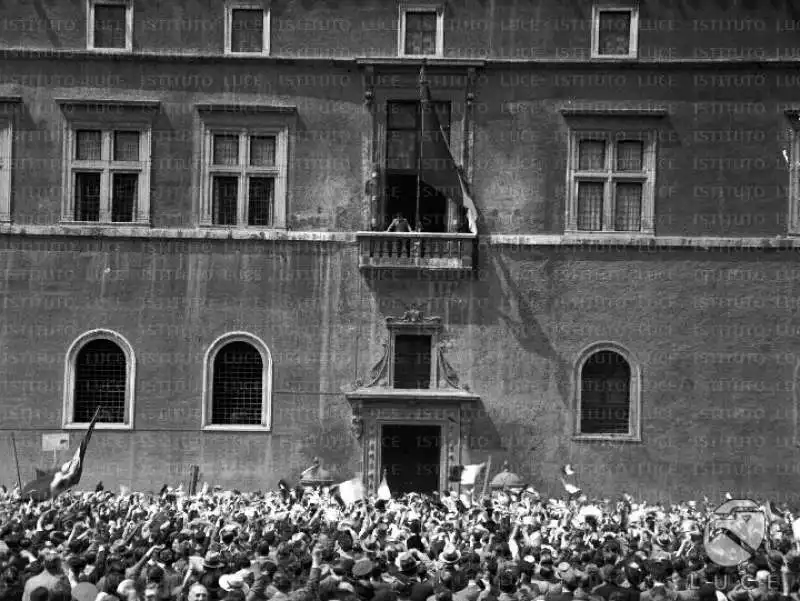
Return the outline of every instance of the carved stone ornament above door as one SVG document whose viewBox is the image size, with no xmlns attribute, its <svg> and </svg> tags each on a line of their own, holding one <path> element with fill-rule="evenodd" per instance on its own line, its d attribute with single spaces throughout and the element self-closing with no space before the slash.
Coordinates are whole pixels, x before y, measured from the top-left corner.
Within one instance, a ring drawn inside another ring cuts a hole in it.
<svg viewBox="0 0 800 601">
<path fill-rule="evenodd" d="M 458 375 L 445 356 L 445 351 L 449 344 L 442 335 L 441 317 L 426 317 L 416 304 L 412 304 L 404 313 L 403 317 L 386 317 L 386 324 L 388 333 L 380 359 L 373 365 L 367 376 L 356 381 L 356 388 L 393 388 L 393 361 L 395 357 L 395 341 L 397 334 L 431 336 L 431 377 L 430 390 L 458 390 L 469 392 L 469 386 L 461 383 Z"/>
</svg>

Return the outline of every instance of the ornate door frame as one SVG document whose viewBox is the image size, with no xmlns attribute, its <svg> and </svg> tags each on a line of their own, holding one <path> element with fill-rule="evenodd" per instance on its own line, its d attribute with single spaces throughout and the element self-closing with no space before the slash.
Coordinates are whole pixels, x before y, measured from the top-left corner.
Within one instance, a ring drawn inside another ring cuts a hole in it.
<svg viewBox="0 0 800 601">
<path fill-rule="evenodd" d="M 460 464 L 464 434 L 469 428 L 468 410 L 479 402 L 481 398 L 459 383 L 459 378 L 444 356 L 441 317 L 425 317 L 417 306 L 412 305 L 401 318 L 386 317 L 387 335 L 382 355 L 371 370 L 366 381 L 356 381 L 357 388 L 345 395 L 353 410 L 353 434 L 362 444 L 362 476 L 369 495 L 376 492 L 381 480 L 380 442 L 382 425 L 386 423 L 412 425 L 442 425 L 442 441 L 440 459 L 440 491 L 448 490 L 448 477 L 451 466 Z M 394 341 L 398 333 L 431 335 L 431 372 L 430 387 L 423 389 L 402 389 L 393 387 Z"/>
</svg>

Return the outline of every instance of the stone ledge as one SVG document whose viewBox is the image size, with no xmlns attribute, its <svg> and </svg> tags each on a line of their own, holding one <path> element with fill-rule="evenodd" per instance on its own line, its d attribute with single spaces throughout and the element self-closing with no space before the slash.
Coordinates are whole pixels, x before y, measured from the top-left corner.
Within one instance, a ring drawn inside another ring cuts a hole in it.
<svg viewBox="0 0 800 601">
<path fill-rule="evenodd" d="M 89 50 L 81 48 L 65 49 L 12 47 L 0 49 L 0 59 L 15 59 L 96 60 L 125 61 L 148 60 L 159 62 L 200 62 L 241 63 L 247 61 L 256 61 L 275 64 L 321 63 L 356 66 L 360 64 L 407 65 L 419 64 L 420 58 L 406 58 L 393 55 L 366 57 L 355 52 L 346 55 L 324 54 L 305 56 L 272 54 L 266 55 L 231 55 L 207 52 L 143 51 L 118 51 Z M 604 68 L 619 66 L 626 68 L 652 69 L 677 68 L 691 69 L 716 68 L 796 68 L 800 63 L 800 59 L 779 57 L 743 58 L 627 58 L 576 58 L 562 59 L 554 57 L 528 58 L 479 56 L 475 57 L 439 57 L 427 59 L 430 66 L 455 67 L 476 66 L 516 68 L 520 66 L 565 68 Z"/>
<path fill-rule="evenodd" d="M 355 232 L 296 231 L 286 230 L 230 230 L 222 228 L 151 228 L 144 226 L 102 226 L 80 225 L 71 226 L 61 225 L 34 225 L 0 224 L 0 235 L 70 237 L 150 239 L 181 240 L 229 240 L 252 241 L 299 241 L 356 243 Z"/>
<path fill-rule="evenodd" d="M 182 240 L 292 241 L 323 242 L 357 244 L 359 235 L 376 233 L 372 232 L 339 231 L 247 230 L 230 230 L 222 228 L 150 228 L 146 226 L 120 226 L 116 227 L 81 225 L 27 225 L 0 223 L 0 235 L 13 236 L 111 238 Z M 773 250 L 800 250 L 800 237 L 785 236 L 763 237 L 647 236 L 606 235 L 601 236 L 559 235 L 536 234 L 527 235 L 490 234 L 477 236 L 477 244 L 495 246 L 544 247 L 633 248 L 738 249 Z"/>
</svg>

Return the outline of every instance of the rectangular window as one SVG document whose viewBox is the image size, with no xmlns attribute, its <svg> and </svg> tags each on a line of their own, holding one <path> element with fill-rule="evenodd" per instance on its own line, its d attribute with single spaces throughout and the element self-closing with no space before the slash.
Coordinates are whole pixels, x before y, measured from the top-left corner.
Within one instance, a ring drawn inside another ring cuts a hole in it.
<svg viewBox="0 0 800 601">
<path fill-rule="evenodd" d="M 87 20 L 88 30 L 88 36 L 87 45 L 89 49 L 113 51 L 132 51 L 133 13 L 133 8 L 131 0 L 88 0 Z"/>
<path fill-rule="evenodd" d="M 428 232 L 447 232 L 449 228 L 447 198 L 438 191 L 424 185 L 418 190 L 418 181 L 416 175 L 421 139 L 422 111 L 420 102 L 412 100 L 387 101 L 386 130 L 386 146 L 385 151 L 386 165 L 385 180 L 386 186 L 384 198 L 387 204 L 387 216 L 390 220 L 400 213 L 408 221 L 412 229 Z M 430 104 L 427 110 L 435 110 L 446 140 L 449 144 L 451 131 L 451 102 L 436 101 Z M 426 137 L 442 135 L 438 132 L 425 132 Z M 416 209 L 419 195 L 419 215 Z M 388 221 L 383 228 L 390 226 Z"/>
<path fill-rule="evenodd" d="M 208 158 L 205 168 L 208 177 L 210 196 L 208 225 L 235 227 L 274 227 L 277 195 L 285 196 L 286 162 L 286 131 L 262 132 L 245 130 L 231 131 L 207 130 Z"/>
<path fill-rule="evenodd" d="M 10 121 L 6 121 L 0 120 L 0 223 L 11 221 L 10 207 L 11 203 L 11 177 L 12 155 L 12 141 L 13 137 Z"/>
<path fill-rule="evenodd" d="M 638 7 L 626 7 L 595 5 L 593 9 L 592 40 L 592 58 L 636 58 L 638 50 Z"/>
<path fill-rule="evenodd" d="M 110 223 L 124 223 L 145 222 L 149 221 L 149 179 L 150 131 L 141 129 L 107 129 L 84 127 L 76 127 L 68 131 L 69 146 L 68 164 L 71 207 L 65 207 L 65 217 L 66 221 Z"/>
<path fill-rule="evenodd" d="M 653 233 L 654 210 L 655 150 L 652 138 L 637 132 L 573 132 L 571 142 L 572 146 L 569 170 L 570 190 L 568 206 L 567 232 L 620 232 Z"/>
<path fill-rule="evenodd" d="M 269 53 L 269 28 L 270 12 L 261 6 L 235 3 L 231 3 L 226 6 L 225 33 L 225 54 L 239 54 L 262 55 Z"/>
<path fill-rule="evenodd" d="M 394 341 L 394 380 L 393 384 L 395 388 L 410 389 L 426 389 L 430 388 L 431 372 L 431 350 L 432 340 L 430 335 L 403 335 L 397 334 Z"/>
<path fill-rule="evenodd" d="M 422 56 L 439 57 L 443 56 L 444 15 L 442 6 L 430 5 L 401 5 L 399 19 L 400 24 L 399 31 L 400 35 L 398 49 L 400 56 Z"/>
</svg>

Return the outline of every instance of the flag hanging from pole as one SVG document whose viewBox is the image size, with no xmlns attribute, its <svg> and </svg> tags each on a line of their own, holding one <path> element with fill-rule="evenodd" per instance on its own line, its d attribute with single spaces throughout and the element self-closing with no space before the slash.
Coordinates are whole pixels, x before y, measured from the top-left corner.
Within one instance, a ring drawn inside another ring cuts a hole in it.
<svg viewBox="0 0 800 601">
<path fill-rule="evenodd" d="M 84 458 L 100 410 L 98 409 L 90 424 L 86 434 L 71 460 L 67 462 L 60 468 L 45 470 L 36 469 L 34 479 L 26 484 L 21 491 L 21 498 L 26 499 L 31 499 L 38 502 L 56 497 L 67 489 L 79 483 L 82 474 Z"/>
<path fill-rule="evenodd" d="M 90 424 L 86 434 L 75 454 L 71 460 L 63 465 L 60 471 L 56 472 L 50 485 L 50 489 L 51 497 L 54 498 L 69 488 L 78 484 L 82 474 L 85 454 L 100 412 L 98 408 Z"/>
<path fill-rule="evenodd" d="M 455 161 L 446 136 L 433 106 L 429 88 L 424 76 L 424 64 L 420 70 L 421 131 L 420 156 L 420 179 L 454 202 L 465 211 L 471 234 L 477 234 L 477 211 L 460 170 Z"/>
</svg>

